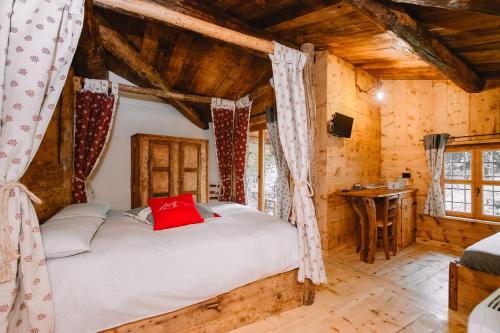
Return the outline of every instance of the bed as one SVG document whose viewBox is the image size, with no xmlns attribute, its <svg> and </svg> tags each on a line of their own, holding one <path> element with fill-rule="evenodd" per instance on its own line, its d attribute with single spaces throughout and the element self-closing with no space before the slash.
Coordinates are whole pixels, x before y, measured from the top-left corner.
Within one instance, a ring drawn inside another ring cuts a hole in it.
<svg viewBox="0 0 500 333">
<path fill-rule="evenodd" d="M 478 304 L 494 291 L 500 287 L 500 233 L 497 233 L 474 244 L 467 248 L 459 261 L 450 262 L 449 273 L 449 308 L 457 311 L 462 314 L 468 315 L 474 308 Z"/>
<path fill-rule="evenodd" d="M 126 216 L 121 212 L 111 212 L 92 240 L 92 251 L 70 257 L 48 260 L 56 318 L 56 332 L 86 333 L 109 330 L 115 332 L 142 330 L 148 332 L 198 332 L 222 332 L 288 309 L 299 306 L 311 298 L 310 289 L 296 282 L 296 269 L 298 265 L 298 242 L 296 229 L 288 223 L 245 206 L 231 203 L 212 204 L 213 210 L 222 216 L 199 224 L 154 232 L 151 227 Z"/>
</svg>

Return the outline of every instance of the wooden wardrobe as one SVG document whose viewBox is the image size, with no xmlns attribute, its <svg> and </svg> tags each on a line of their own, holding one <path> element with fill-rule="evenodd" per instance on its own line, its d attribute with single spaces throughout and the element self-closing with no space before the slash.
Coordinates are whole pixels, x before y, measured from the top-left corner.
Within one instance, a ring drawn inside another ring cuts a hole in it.
<svg viewBox="0 0 500 333">
<path fill-rule="evenodd" d="M 188 193 L 192 193 L 196 202 L 208 202 L 208 140 L 176 137 L 144 134 L 136 134 L 131 137 L 132 166 L 131 171 L 131 198 L 132 208 L 146 206 L 148 198 L 152 197 L 173 196 Z"/>
</svg>

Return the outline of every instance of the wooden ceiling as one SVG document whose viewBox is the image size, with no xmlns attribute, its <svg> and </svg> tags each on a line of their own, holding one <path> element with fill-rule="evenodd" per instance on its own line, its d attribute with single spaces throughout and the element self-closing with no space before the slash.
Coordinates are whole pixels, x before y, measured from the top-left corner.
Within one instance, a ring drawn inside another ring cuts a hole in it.
<svg viewBox="0 0 500 333">
<path fill-rule="evenodd" d="M 214 0 L 213 4 L 255 27 L 274 33 L 280 37 L 301 44 L 307 42 L 313 43 L 318 49 L 326 49 L 374 75 L 383 79 L 439 79 L 444 77 L 408 50 L 405 45 L 393 33 L 385 31 L 347 3 L 340 0 L 317 0 L 313 1 L 285 0 Z M 500 78 L 500 16 L 470 11 L 443 9 L 405 4 L 399 4 L 414 18 L 420 22 L 454 53 L 466 61 L 485 79 Z M 415 0 L 402 2 L 420 2 Z"/>
<path fill-rule="evenodd" d="M 254 31 L 273 37 L 280 41 L 294 44 L 313 43 L 317 49 L 325 49 L 382 79 L 443 79 L 442 74 L 422 60 L 414 53 L 394 33 L 387 31 L 368 17 L 352 7 L 347 1 L 329 0 L 155 0 L 161 4 L 175 3 L 191 13 L 193 8 L 198 8 L 197 16 L 237 30 Z M 265 83 L 272 76 L 269 58 L 265 56 L 188 31 L 157 22 L 122 14 L 96 7 L 97 12 L 148 62 L 160 73 L 174 91 L 233 99 L 241 97 Z M 500 79 L 500 16 L 470 11 L 462 11 L 407 4 L 397 4 L 384 0 L 377 0 L 382 3 L 401 6 L 413 19 L 418 21 L 455 55 L 468 65 L 483 79 Z M 152 86 L 139 78 L 124 63 L 111 56 L 108 49 L 106 62 L 110 69 L 140 85 Z M 206 123 L 211 119 L 208 105 L 189 104 Z M 431 0 L 393 0 L 400 2 L 423 2 Z"/>
<path fill-rule="evenodd" d="M 496 79 L 500 78 L 500 16 L 490 15 L 480 13 L 448 10 L 444 9 L 414 6 L 407 6 L 408 10 L 412 12 L 413 16 L 429 30 L 433 33 L 457 55 L 461 57 L 471 64 L 474 69 L 485 79 Z M 497 5 L 500 6 L 500 0 Z"/>
</svg>

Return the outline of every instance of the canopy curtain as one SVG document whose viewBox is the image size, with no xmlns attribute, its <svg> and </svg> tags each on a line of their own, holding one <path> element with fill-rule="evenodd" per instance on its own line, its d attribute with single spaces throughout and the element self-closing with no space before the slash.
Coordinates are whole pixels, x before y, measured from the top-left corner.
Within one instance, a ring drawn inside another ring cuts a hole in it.
<svg viewBox="0 0 500 333">
<path fill-rule="evenodd" d="M 118 94 L 118 84 L 114 83 L 111 84 L 111 93 L 107 93 L 110 87 L 109 81 L 85 79 L 83 90 L 76 92 L 75 131 L 74 154 L 74 174 L 72 186 L 72 203 L 87 203 L 87 180 L 98 163 L 101 154 L 111 131 L 112 122 Z"/>
<path fill-rule="evenodd" d="M 291 202 L 290 192 L 289 175 L 290 175 L 287 163 L 284 155 L 283 150 L 279 136 L 279 130 L 277 120 L 277 113 L 275 108 L 271 107 L 266 110 L 266 120 L 267 130 L 274 153 L 278 176 L 276 183 L 276 193 L 277 201 L 275 211 L 277 216 L 284 220 L 288 221 L 290 217 L 292 203 Z"/>
<path fill-rule="evenodd" d="M 31 201 L 39 201 L 19 180 L 27 169 L 38 149 L 61 93 L 78 41 L 82 27 L 83 15 L 83 0 L 24 1 L 16 0 L 1 0 L 0 5 L 0 94 L 3 98 L 0 111 L 0 255 L 0 332 L 52 332 L 54 320 L 52 297 L 37 216 Z"/>
<path fill-rule="evenodd" d="M 245 97 L 235 102 L 235 101 L 213 98 L 211 105 L 212 119 L 213 123 L 220 182 L 220 186 L 219 201 L 229 201 L 244 204 L 246 203 L 245 193 L 246 193 L 245 175 L 246 167 L 247 143 L 249 127 L 249 120 L 252 103 L 247 95 Z"/>
<path fill-rule="evenodd" d="M 322 255 L 321 245 L 314 205 L 312 200 L 313 190 L 309 180 L 310 160 L 310 140 L 308 124 L 309 115 L 306 105 L 303 75 L 303 71 L 306 61 L 306 55 L 296 50 L 287 47 L 275 42 L 274 55 L 269 55 L 272 62 L 273 78 L 276 97 L 279 135 L 285 158 L 294 182 L 292 214 L 292 222 L 296 223 L 299 235 L 299 247 L 300 253 L 298 281 L 303 282 L 307 277 L 315 284 L 326 283 L 326 277 Z"/>
<path fill-rule="evenodd" d="M 444 158 L 444 152 L 446 144 L 450 136 L 451 135 L 445 133 L 443 134 L 430 134 L 424 136 L 424 146 L 431 179 L 427 196 L 424 209 L 424 214 L 436 217 L 445 217 L 445 210 L 443 196 L 441 190 L 441 174 Z"/>
</svg>

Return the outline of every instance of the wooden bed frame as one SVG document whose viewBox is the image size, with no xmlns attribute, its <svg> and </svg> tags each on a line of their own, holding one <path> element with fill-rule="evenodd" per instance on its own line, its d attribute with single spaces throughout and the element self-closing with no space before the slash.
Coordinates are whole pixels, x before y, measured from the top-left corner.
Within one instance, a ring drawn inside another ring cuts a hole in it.
<svg viewBox="0 0 500 333">
<path fill-rule="evenodd" d="M 297 269 L 254 282 L 208 300 L 176 311 L 122 325 L 103 332 L 134 332 L 138 331 L 147 333 L 164 332 L 202 332 L 206 333 L 223 332 L 237 328 L 299 306 L 312 304 L 314 300 L 314 285 L 308 280 L 302 284 L 297 282 Z M 49 218 L 62 208 L 71 203 L 71 196 L 73 132 L 73 99 L 72 70 L 69 75 L 57 109 L 53 116 L 51 123 L 38 152 L 23 178 L 23 182 L 44 200 L 44 204 L 35 206 L 42 222 Z"/>
<path fill-rule="evenodd" d="M 500 276 L 495 275 L 479 271 L 463 266 L 457 261 L 450 262 L 449 271 L 449 308 L 458 312 L 459 314 L 468 315 L 474 308 L 478 304 L 482 301 L 500 286 Z"/>
<path fill-rule="evenodd" d="M 165 332 L 192 333 L 219 333 L 231 330 L 303 305 L 311 305 L 314 301 L 314 285 L 308 280 L 302 284 L 297 282 L 297 269 L 254 282 L 208 300 L 179 310 L 129 323 L 103 331 L 101 333 L 119 333 L 132 332 L 155 333 Z"/>
</svg>

